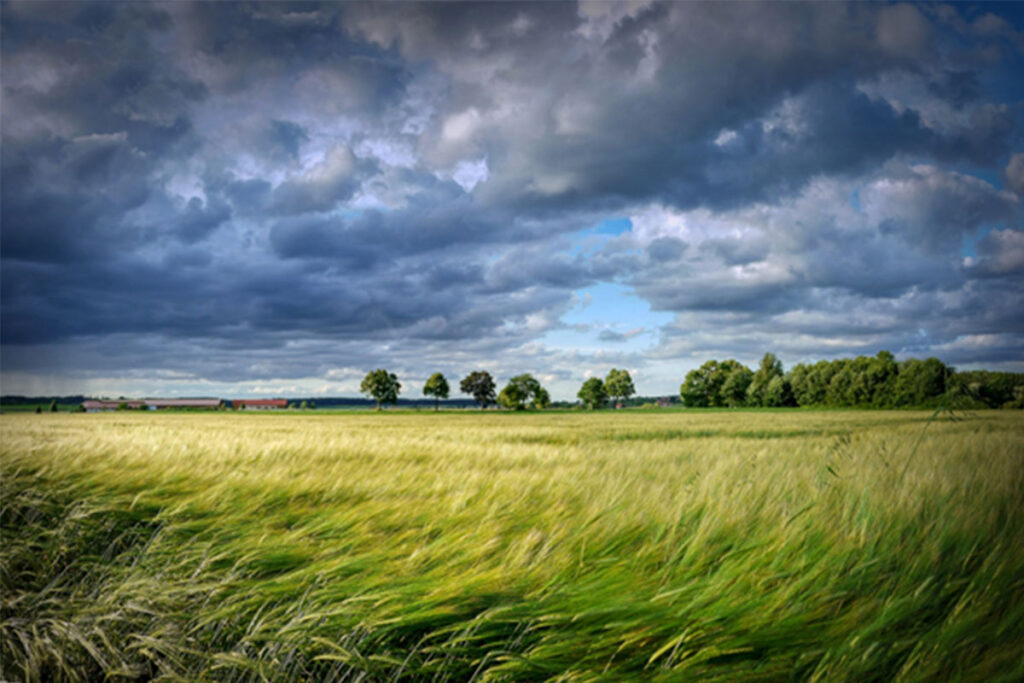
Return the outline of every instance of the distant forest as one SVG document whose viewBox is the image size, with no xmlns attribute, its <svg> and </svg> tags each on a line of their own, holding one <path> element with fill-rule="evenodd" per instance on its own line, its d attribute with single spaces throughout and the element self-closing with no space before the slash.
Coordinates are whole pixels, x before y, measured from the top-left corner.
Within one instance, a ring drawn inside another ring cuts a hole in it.
<svg viewBox="0 0 1024 683">
<path fill-rule="evenodd" d="M 936 358 L 896 360 L 891 352 L 882 351 L 873 357 L 863 356 L 806 364 L 797 364 L 786 373 L 774 354 L 766 353 L 756 372 L 734 360 L 710 360 L 688 374 L 680 388 L 680 397 L 686 407 L 796 407 L 864 407 L 877 408 L 922 407 L 944 405 L 966 408 L 1024 408 L 1024 373 L 995 372 L 982 370 L 958 371 Z"/>
</svg>

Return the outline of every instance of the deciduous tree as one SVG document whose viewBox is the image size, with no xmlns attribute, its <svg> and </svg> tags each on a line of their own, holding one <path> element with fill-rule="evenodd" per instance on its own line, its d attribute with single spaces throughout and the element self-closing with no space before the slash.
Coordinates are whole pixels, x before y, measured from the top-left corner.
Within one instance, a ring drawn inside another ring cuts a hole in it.
<svg viewBox="0 0 1024 683">
<path fill-rule="evenodd" d="M 376 410 L 381 410 L 382 403 L 396 403 L 401 389 L 401 385 L 396 375 L 384 369 L 376 369 L 367 374 L 361 384 L 361 392 L 373 398 L 377 404 Z"/>
<path fill-rule="evenodd" d="M 435 411 L 437 411 L 439 406 L 439 400 L 449 398 L 450 387 L 444 375 L 440 372 L 436 372 L 429 377 L 423 388 L 423 394 L 427 396 L 433 396 L 435 399 Z"/>
<path fill-rule="evenodd" d="M 899 374 L 895 383 L 896 404 L 901 405 L 923 405 L 930 399 L 938 397 L 946 391 L 948 381 L 953 371 L 938 359 L 933 357 L 924 360 L 910 359 L 900 364 L 899 369 Z"/>
<path fill-rule="evenodd" d="M 635 388 L 632 379 L 628 370 L 612 368 L 609 372 L 604 382 L 607 393 L 615 401 L 627 399 L 635 393 Z"/>
<path fill-rule="evenodd" d="M 727 360 L 722 365 L 722 370 L 725 375 L 720 392 L 720 404 L 731 407 L 739 407 L 746 404 L 746 396 L 754 374 L 749 368 L 734 360 Z"/>
<path fill-rule="evenodd" d="M 502 390 L 498 397 L 499 404 L 508 409 L 519 410 L 524 410 L 528 401 L 536 408 L 546 407 L 550 400 L 547 393 L 536 379 L 531 374 L 523 374 L 512 378 Z"/>
<path fill-rule="evenodd" d="M 533 403 L 532 404 L 535 409 L 542 410 L 548 408 L 550 404 L 550 396 L 546 389 L 540 387 L 534 397 Z"/>
<path fill-rule="evenodd" d="M 604 405 L 607 400 L 608 396 L 604 383 L 600 378 L 590 378 L 585 381 L 581 387 L 577 395 L 580 400 L 590 409 L 597 409 Z"/>
<path fill-rule="evenodd" d="M 493 378 L 488 371 L 473 371 L 460 381 L 460 392 L 473 396 L 474 400 L 481 408 L 485 408 L 489 404 L 497 402 L 495 392 L 496 386 Z"/>
<path fill-rule="evenodd" d="M 795 405 L 792 396 L 792 392 L 788 381 L 782 376 L 776 375 L 769 383 L 764 392 L 762 405 L 770 407 L 782 407 Z"/>
<path fill-rule="evenodd" d="M 762 359 L 759 369 L 753 375 L 747 394 L 748 404 L 754 406 L 766 406 L 766 392 L 771 381 L 776 377 L 784 377 L 782 364 L 773 353 L 766 353 Z"/>
<path fill-rule="evenodd" d="M 680 388 L 680 397 L 684 405 L 688 407 L 707 407 L 711 406 L 716 391 L 714 386 L 719 364 L 717 360 L 709 360 L 698 368 L 688 372 Z"/>
</svg>

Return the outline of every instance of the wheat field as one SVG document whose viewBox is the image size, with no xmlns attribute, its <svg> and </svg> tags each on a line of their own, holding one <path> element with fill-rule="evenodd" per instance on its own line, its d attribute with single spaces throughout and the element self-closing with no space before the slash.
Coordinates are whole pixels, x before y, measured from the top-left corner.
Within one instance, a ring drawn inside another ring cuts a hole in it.
<svg viewBox="0 0 1024 683">
<path fill-rule="evenodd" d="M 0 415 L 2 609 L 0 635 L 3 680 L 376 681 L 403 680 L 1021 680 L 1024 666 L 1024 415 L 1015 412 L 721 411 L 617 411 L 613 412 L 488 413 L 132 414 Z"/>
</svg>

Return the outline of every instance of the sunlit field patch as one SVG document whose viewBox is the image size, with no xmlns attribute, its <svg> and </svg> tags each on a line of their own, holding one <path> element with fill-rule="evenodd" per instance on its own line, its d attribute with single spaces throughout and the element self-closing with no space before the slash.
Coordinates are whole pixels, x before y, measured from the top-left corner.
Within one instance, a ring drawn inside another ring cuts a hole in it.
<svg viewBox="0 0 1024 683">
<path fill-rule="evenodd" d="M 710 680 L 1021 679 L 1024 667 L 1024 416 L 1009 411 L 955 415 L 912 412 L 698 412 L 623 411 L 594 413 L 326 414 L 58 414 L 2 416 L 2 678 L 19 680 L 173 679 L 190 680 L 492 680 L 689 679 Z"/>
</svg>

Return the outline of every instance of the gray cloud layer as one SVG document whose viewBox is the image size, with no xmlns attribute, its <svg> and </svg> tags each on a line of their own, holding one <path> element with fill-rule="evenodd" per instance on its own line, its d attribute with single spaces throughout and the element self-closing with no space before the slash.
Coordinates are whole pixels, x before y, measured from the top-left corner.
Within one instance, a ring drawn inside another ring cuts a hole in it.
<svg viewBox="0 0 1024 683">
<path fill-rule="evenodd" d="M 155 390 L 288 377 L 343 392 L 361 369 L 389 363 L 418 378 L 440 367 L 456 375 L 481 364 L 509 374 L 528 370 L 571 385 L 580 368 L 614 363 L 675 373 L 710 356 L 754 357 L 771 348 L 790 361 L 886 348 L 965 364 L 1023 365 L 1024 199 L 1020 73 L 1024 35 L 1016 7 L 848 4 L 636 3 L 328 4 L 6 4 L 2 17 L 2 336 L 5 391 L 73 385 L 91 378 L 147 379 Z M 624 320 L 622 330 L 592 329 L 589 353 L 549 345 L 580 290 L 598 283 L 626 284 L 655 310 L 674 315 L 653 347 L 637 347 L 645 321 Z M 582 247 L 584 230 L 617 216 L 631 218 L 632 229 Z"/>
</svg>

